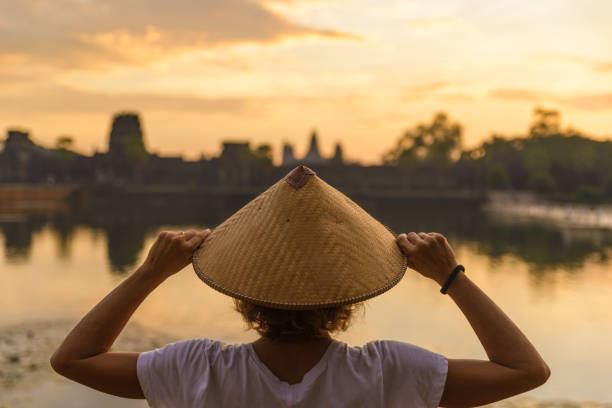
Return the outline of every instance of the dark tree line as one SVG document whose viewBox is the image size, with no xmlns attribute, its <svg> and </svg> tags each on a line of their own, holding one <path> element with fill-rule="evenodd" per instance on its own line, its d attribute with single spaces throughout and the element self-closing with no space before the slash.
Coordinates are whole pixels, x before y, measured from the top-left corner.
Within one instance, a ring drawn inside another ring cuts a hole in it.
<svg viewBox="0 0 612 408">
<path fill-rule="evenodd" d="M 551 199 L 592 203 L 612 202 L 612 140 L 598 141 L 571 127 L 562 129 L 560 112 L 536 107 L 532 123 L 525 134 L 510 137 L 499 134 L 494 134 L 477 147 L 469 150 L 462 150 L 462 128 L 460 124 L 451 121 L 445 113 L 437 113 L 430 124 L 420 124 L 404 133 L 397 141 L 394 147 L 384 154 L 383 160 L 387 165 L 410 166 L 421 165 L 455 167 L 465 176 L 466 171 L 471 174 L 470 179 L 486 189 L 506 189 L 534 191 Z"/>
</svg>

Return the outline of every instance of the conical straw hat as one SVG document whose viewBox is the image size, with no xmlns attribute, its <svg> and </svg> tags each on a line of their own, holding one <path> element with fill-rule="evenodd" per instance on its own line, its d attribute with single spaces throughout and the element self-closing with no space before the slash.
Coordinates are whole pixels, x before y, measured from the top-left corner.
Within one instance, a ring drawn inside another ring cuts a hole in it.
<svg viewBox="0 0 612 408">
<path fill-rule="evenodd" d="M 304 166 L 299 166 L 216 227 L 193 256 L 193 265 L 196 273 L 205 283 L 222 293 L 260 305 L 280 309 L 314 309 L 358 302 L 385 292 L 399 282 L 406 269 L 406 259 L 396 243 L 392 232 L 346 196 L 320 179 L 312 170 Z"/>
</svg>

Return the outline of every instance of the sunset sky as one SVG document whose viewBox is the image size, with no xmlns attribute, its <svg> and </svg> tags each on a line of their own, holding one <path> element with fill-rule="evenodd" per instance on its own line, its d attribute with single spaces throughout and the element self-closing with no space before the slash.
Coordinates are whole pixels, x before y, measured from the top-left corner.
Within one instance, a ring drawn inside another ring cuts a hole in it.
<svg viewBox="0 0 612 408">
<path fill-rule="evenodd" d="M 188 158 L 218 154 L 222 140 L 250 140 L 252 144 L 271 143 L 278 159 L 283 141 L 292 142 L 298 156 L 304 155 L 310 130 L 318 129 L 322 153 L 331 156 L 335 142 L 341 141 L 348 158 L 375 164 L 405 128 L 430 119 L 439 109 L 463 124 L 465 145 L 474 146 L 493 131 L 512 135 L 525 130 L 537 105 L 561 110 L 564 122 L 600 138 L 612 138 L 612 0 L 542 0 L 535 2 L 511 0 L 449 0 L 427 1 L 365 0 L 293 0 L 275 1 L 217 0 L 196 1 L 178 0 L 0 0 L 0 129 L 17 128 L 29 130 L 36 142 L 52 147 L 59 135 L 72 135 L 79 152 L 105 151 L 112 114 L 127 110 L 141 113 L 148 150 L 164 154 L 182 154 Z"/>
</svg>

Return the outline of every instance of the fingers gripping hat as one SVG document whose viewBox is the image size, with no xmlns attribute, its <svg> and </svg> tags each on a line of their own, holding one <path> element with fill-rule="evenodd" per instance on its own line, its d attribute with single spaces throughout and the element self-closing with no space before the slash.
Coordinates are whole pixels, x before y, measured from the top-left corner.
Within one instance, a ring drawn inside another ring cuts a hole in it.
<svg viewBox="0 0 612 408">
<path fill-rule="evenodd" d="M 399 282 L 406 269 L 406 259 L 396 243 L 394 234 L 346 196 L 322 180 L 309 167 L 299 166 L 243 207 L 214 229 L 193 256 L 193 266 L 200 279 L 213 288 L 225 294 L 264 306 L 282 309 L 314 309 L 358 302 L 385 292 Z"/>
</svg>

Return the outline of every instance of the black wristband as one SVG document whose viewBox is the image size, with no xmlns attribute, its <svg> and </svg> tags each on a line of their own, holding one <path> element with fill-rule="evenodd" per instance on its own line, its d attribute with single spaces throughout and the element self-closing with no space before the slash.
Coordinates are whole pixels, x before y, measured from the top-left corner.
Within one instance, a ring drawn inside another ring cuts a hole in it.
<svg viewBox="0 0 612 408">
<path fill-rule="evenodd" d="M 441 294 L 446 294 L 449 287 L 456 277 L 458 275 L 459 271 L 463 271 L 464 273 L 465 269 L 464 266 L 459 264 L 454 269 L 440 290 Z"/>
</svg>

